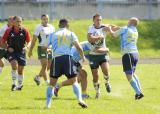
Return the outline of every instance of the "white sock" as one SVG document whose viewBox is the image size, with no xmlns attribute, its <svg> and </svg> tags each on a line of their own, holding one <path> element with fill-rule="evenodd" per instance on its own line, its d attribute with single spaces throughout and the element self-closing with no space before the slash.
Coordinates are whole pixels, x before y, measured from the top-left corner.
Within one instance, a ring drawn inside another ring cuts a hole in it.
<svg viewBox="0 0 160 114">
<path fill-rule="evenodd" d="M 18 75 L 18 86 L 24 85 L 23 84 L 23 80 L 24 76 L 22 75 Z"/>
<path fill-rule="evenodd" d="M 0 67 L 0 75 L 2 72 L 3 67 Z"/>
<path fill-rule="evenodd" d="M 100 93 L 100 86 L 99 82 L 95 82 L 97 83 L 93 82 L 94 87 L 96 91 L 96 93 Z"/>
<path fill-rule="evenodd" d="M 12 84 L 16 85 L 17 78 L 17 74 L 18 75 L 16 70 L 12 70 L 11 72 L 12 78 Z"/>
<path fill-rule="evenodd" d="M 107 83 L 108 85 L 109 81 L 109 75 L 104 75 L 104 79 L 105 85 Z"/>
</svg>

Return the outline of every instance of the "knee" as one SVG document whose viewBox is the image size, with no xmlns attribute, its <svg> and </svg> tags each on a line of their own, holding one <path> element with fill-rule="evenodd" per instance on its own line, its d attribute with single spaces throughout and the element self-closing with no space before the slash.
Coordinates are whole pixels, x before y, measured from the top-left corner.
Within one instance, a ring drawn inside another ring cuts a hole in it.
<svg viewBox="0 0 160 114">
<path fill-rule="evenodd" d="M 23 75 L 23 71 L 18 71 L 19 76 L 20 75 Z"/>
<path fill-rule="evenodd" d="M 47 63 L 44 63 L 40 66 L 42 66 L 42 69 L 47 69 Z"/>
<path fill-rule="evenodd" d="M 86 71 L 82 69 L 81 78 L 83 79 L 87 79 L 87 72 Z"/>
<path fill-rule="evenodd" d="M 71 84 L 73 85 L 76 81 L 76 78 L 73 78 L 69 79 Z"/>
</svg>

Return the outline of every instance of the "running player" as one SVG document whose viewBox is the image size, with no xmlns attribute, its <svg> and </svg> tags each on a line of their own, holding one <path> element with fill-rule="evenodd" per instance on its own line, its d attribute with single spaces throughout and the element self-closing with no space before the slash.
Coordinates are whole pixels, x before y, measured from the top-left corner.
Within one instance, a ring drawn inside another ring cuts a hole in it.
<svg viewBox="0 0 160 114">
<path fill-rule="evenodd" d="M 41 64 L 41 69 L 38 75 L 36 76 L 35 76 L 34 80 L 38 86 L 39 84 L 40 86 L 40 79 L 43 75 L 43 77 L 47 85 L 49 84 L 49 79 L 48 79 L 49 77 L 47 71 L 47 67 L 49 70 L 52 59 L 52 55 L 48 49 L 47 50 L 48 42 L 48 38 L 49 34 L 53 33 L 55 30 L 55 29 L 52 25 L 48 23 L 49 21 L 49 16 L 47 14 L 43 14 L 41 17 L 41 24 L 40 24 L 37 26 L 35 31 L 33 37 L 31 44 L 31 45 L 28 55 L 30 58 L 32 55 L 32 51 L 34 47 L 37 40 L 37 39 L 39 40 L 39 44 L 37 49 L 38 53 L 38 59 L 40 60 Z"/>
<path fill-rule="evenodd" d="M 78 82 L 81 82 L 82 94 L 82 98 L 85 99 L 89 98 L 89 95 L 87 93 L 87 74 L 86 70 L 82 67 L 82 62 L 81 62 L 82 60 L 79 53 L 75 47 L 74 45 L 71 50 L 72 54 L 72 57 L 74 61 L 74 64 L 77 70 L 78 74 Z M 89 42 L 88 41 L 84 41 L 80 43 L 86 58 L 87 59 L 89 60 L 89 54 L 91 50 L 91 46 Z M 61 87 L 64 87 L 62 86 L 67 84 L 64 84 L 67 82 L 65 81 L 64 81 L 60 83 L 57 83 L 55 88 L 54 91 L 55 96 L 58 96 L 58 92 Z M 106 48 L 104 49 L 100 48 L 95 50 L 97 53 L 101 53 L 102 51 L 106 53 L 107 53 L 108 49 Z"/>
<path fill-rule="evenodd" d="M 3 58 L 7 59 L 7 53 L 6 46 L 4 47 L 3 48 L 1 44 L 0 47 L 0 75 L 4 66 L 4 62 Z M 13 16 L 10 16 L 8 19 L 8 23 L 1 28 L 0 31 L 0 42 L 6 30 L 10 27 L 12 27 L 13 23 Z"/>
<path fill-rule="evenodd" d="M 3 45 L 7 45 L 7 47 L 8 59 L 10 63 L 12 68 L 12 73 L 11 71 L 12 76 L 12 80 L 13 82 L 11 90 L 13 91 L 17 90 L 21 90 L 23 86 L 23 80 L 24 76 L 23 71 L 24 71 L 24 67 L 26 64 L 26 51 L 29 46 L 30 42 L 30 36 L 28 30 L 23 27 L 22 26 L 22 18 L 18 16 L 15 16 L 14 18 L 13 16 L 14 26 L 6 30 L 6 31 L 2 39 L 2 43 Z M 18 87 L 17 84 L 17 77 L 18 79 Z M 25 44 L 27 43 L 28 45 Z M 17 73 L 18 70 L 18 75 Z"/>
<path fill-rule="evenodd" d="M 81 93 L 81 89 L 77 81 L 77 76 L 76 78 L 77 72 L 76 74 L 76 69 L 74 69 L 74 62 L 73 64 L 71 49 L 72 45 L 74 45 L 77 49 L 78 50 L 83 61 L 85 61 L 85 57 L 82 48 L 79 43 L 78 40 L 77 36 L 72 32 L 68 30 L 69 24 L 68 26 L 68 21 L 65 19 L 61 19 L 59 22 L 59 27 L 60 29 L 54 33 L 50 35 L 50 40 L 49 44 L 52 44 L 52 49 L 54 58 L 53 59 L 50 70 L 50 85 L 47 89 L 47 96 L 46 107 L 49 108 L 51 107 L 51 103 L 53 94 L 53 89 L 55 86 L 59 77 L 64 74 L 68 79 L 68 84 L 67 84 L 63 86 L 71 85 L 69 84 L 73 85 L 73 90 L 79 102 L 79 105 L 83 108 L 87 108 L 87 106 L 83 100 L 82 99 Z"/>
<path fill-rule="evenodd" d="M 102 51 L 101 53 L 98 53 L 94 51 L 91 51 L 89 56 L 90 66 L 93 77 L 93 84 L 96 91 L 96 97 L 94 98 L 99 98 L 100 96 L 100 87 L 98 71 L 99 66 L 100 66 L 104 76 L 105 84 L 106 89 L 109 94 L 111 91 L 111 87 L 109 81 L 109 56 L 108 52 L 107 54 Z M 93 25 L 89 27 L 88 34 L 88 40 L 92 46 L 93 48 L 93 50 L 98 49 L 100 46 L 103 49 L 107 48 L 106 47 L 106 41 L 105 43 L 106 34 L 108 31 L 108 26 L 104 25 L 101 24 L 102 19 L 101 15 L 97 14 L 96 13 L 93 17 Z"/>
<path fill-rule="evenodd" d="M 139 79 L 135 73 L 136 68 L 138 60 L 138 50 L 137 45 L 138 33 L 137 28 L 136 28 L 139 23 L 139 22 L 138 18 L 133 17 L 129 19 L 128 24 L 127 26 L 123 27 L 117 27 L 117 29 L 114 33 L 110 27 L 110 32 L 113 37 L 117 37 L 120 36 L 121 40 L 121 51 L 123 56 L 122 57 L 123 69 L 126 75 L 126 76 L 132 87 L 135 91 L 136 92 L 135 97 L 136 100 L 138 100 L 144 97 L 144 96 L 141 90 Z"/>
</svg>

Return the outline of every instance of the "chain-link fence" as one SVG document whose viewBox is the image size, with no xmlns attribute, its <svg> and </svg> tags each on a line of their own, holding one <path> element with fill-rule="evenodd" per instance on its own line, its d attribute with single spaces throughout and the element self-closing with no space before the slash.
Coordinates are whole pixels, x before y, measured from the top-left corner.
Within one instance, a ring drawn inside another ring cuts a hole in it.
<svg viewBox="0 0 160 114">
<path fill-rule="evenodd" d="M 2 19 L 6 18 L 11 15 L 19 15 L 25 18 L 30 19 L 34 19 L 39 18 L 41 14 L 46 13 L 50 15 L 51 19 L 60 18 L 65 17 L 75 19 L 82 19 L 91 18 L 93 14 L 97 13 L 98 12 L 105 18 L 128 18 L 132 16 L 135 16 L 141 19 L 156 19 L 160 18 L 160 0 L 0 0 L 0 19 Z"/>
</svg>

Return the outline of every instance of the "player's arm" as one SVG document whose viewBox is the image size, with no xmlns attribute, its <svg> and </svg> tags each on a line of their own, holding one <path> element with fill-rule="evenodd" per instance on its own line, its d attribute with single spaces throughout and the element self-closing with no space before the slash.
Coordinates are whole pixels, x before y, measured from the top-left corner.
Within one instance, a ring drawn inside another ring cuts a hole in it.
<svg viewBox="0 0 160 114">
<path fill-rule="evenodd" d="M 90 33 L 88 33 L 87 37 L 89 42 L 91 43 L 95 43 L 96 41 L 101 40 L 105 37 L 101 36 L 94 36 Z"/>
<path fill-rule="evenodd" d="M 103 47 L 97 47 L 95 50 L 96 53 L 109 53 L 109 48 Z"/>
<path fill-rule="evenodd" d="M 7 44 L 7 40 L 9 36 L 9 32 L 11 32 L 7 29 L 1 39 L 1 45 L 3 48 L 7 48 Z M 8 47 L 9 51 L 10 49 L 10 47 Z M 12 48 L 11 51 L 14 51 Z"/>
<path fill-rule="evenodd" d="M 115 27 L 109 26 L 107 29 L 110 34 L 113 38 L 116 38 L 120 36 L 122 32 L 123 29 L 119 27 Z"/>
<path fill-rule="evenodd" d="M 40 31 L 39 26 L 37 26 L 33 35 L 33 37 L 29 48 L 28 57 L 31 57 L 32 55 L 32 51 L 34 47 L 37 40 L 38 36 L 40 33 Z"/>
<path fill-rule="evenodd" d="M 120 29 L 120 27 L 115 25 L 110 25 L 110 26 L 112 30 L 112 31 L 116 31 Z"/>
<path fill-rule="evenodd" d="M 28 30 L 26 30 L 26 39 L 27 45 L 25 46 L 25 50 L 26 52 L 29 48 L 31 44 L 31 40 L 30 35 Z"/>
<path fill-rule="evenodd" d="M 72 43 L 76 48 L 79 53 L 82 60 L 85 61 L 86 61 L 85 58 L 83 51 L 83 49 L 80 44 L 78 40 L 78 38 L 75 34 L 75 33 L 72 32 L 71 34 L 72 38 Z"/>
<path fill-rule="evenodd" d="M 34 47 L 37 40 L 37 36 L 35 35 L 33 35 L 33 37 L 29 47 L 31 48 L 29 48 L 28 57 L 31 57 L 32 55 L 32 51 Z"/>
<path fill-rule="evenodd" d="M 83 49 L 79 43 L 78 40 L 76 41 L 74 41 L 73 44 L 76 48 L 80 55 L 82 60 L 85 61 L 85 55 L 84 57 Z"/>
</svg>

